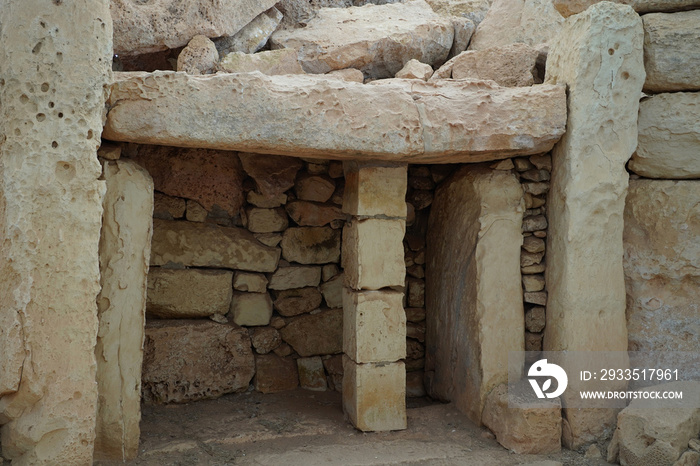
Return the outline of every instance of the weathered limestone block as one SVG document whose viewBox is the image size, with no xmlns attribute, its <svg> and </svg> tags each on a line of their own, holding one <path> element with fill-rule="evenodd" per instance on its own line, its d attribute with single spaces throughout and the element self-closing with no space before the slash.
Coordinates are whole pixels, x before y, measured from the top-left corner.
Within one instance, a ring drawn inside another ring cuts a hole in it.
<svg viewBox="0 0 700 466">
<path fill-rule="evenodd" d="M 273 306 L 272 300 L 268 293 L 235 292 L 232 297 L 230 309 L 230 314 L 235 324 L 243 326 L 259 326 L 268 325 L 272 314 Z"/>
<path fill-rule="evenodd" d="M 234 35 L 261 13 L 274 6 L 276 0 L 230 0 L 216 1 L 212 0 L 194 1 L 163 0 L 144 2 L 133 0 L 111 0 L 110 10 L 114 23 L 114 54 L 139 54 L 175 48 L 186 45 L 189 40 L 197 34 L 201 34 L 211 38 Z"/>
<path fill-rule="evenodd" d="M 358 364 L 350 359 L 347 355 L 343 355 L 343 408 L 355 427 L 362 431 L 386 431 L 406 429 L 406 410 L 405 406 L 406 388 L 406 373 L 404 363 L 400 362 L 373 364 Z"/>
<path fill-rule="evenodd" d="M 392 77 L 411 59 L 416 59 L 423 63 L 440 65 L 446 60 L 453 43 L 454 29 L 451 20 L 437 15 L 424 0 L 413 0 L 409 2 L 346 8 L 331 8 L 321 9 L 318 14 L 305 28 L 281 30 L 274 33 L 270 39 L 272 48 L 291 48 L 299 51 L 299 59 L 305 72 L 318 74 L 345 68 L 356 68 L 372 79 Z"/>
<path fill-rule="evenodd" d="M 95 340 L 98 331 L 97 298 L 100 288 L 98 253 L 105 181 L 100 181 L 101 168 L 96 156 L 101 137 L 106 86 L 111 82 L 112 24 L 106 1 L 49 2 L 32 0 L 6 0 L 0 7 L 0 208 L 0 396 L 0 412 L 2 456 L 16 464 L 92 464 L 98 396 L 96 380 Z"/>
<path fill-rule="evenodd" d="M 517 454 L 549 454 L 561 451 L 562 420 L 561 415 L 561 402 L 558 398 L 541 400 L 533 399 L 525 400 L 517 399 L 511 399 L 509 404 L 507 385 L 498 385 L 488 396 L 484 407 L 482 421 L 496 436 L 497 441 L 505 448 Z"/>
<path fill-rule="evenodd" d="M 154 210 L 153 214 L 154 218 L 158 218 L 168 220 L 178 219 L 185 216 L 186 204 L 185 199 L 169 196 L 155 191 L 154 196 Z"/>
<path fill-rule="evenodd" d="M 194 200 L 201 204 L 207 211 L 211 211 L 216 204 L 231 215 L 236 215 L 244 202 L 242 187 L 244 175 L 241 165 L 233 153 L 215 150 L 189 149 L 161 146 L 141 146 L 132 158 L 149 171 L 153 178 L 156 190 L 165 194 Z"/>
<path fill-rule="evenodd" d="M 405 199 L 407 188 L 407 165 L 380 165 L 360 164 L 353 162 L 344 162 L 345 188 L 343 195 L 343 212 L 351 215 L 364 217 L 375 216 L 382 216 L 400 218 L 406 218 L 407 210 Z"/>
<path fill-rule="evenodd" d="M 700 344 L 700 320 L 698 314 L 700 299 L 700 289 L 697 284 L 700 280 L 700 181 L 642 180 L 630 180 L 630 187 L 626 202 L 624 220 L 624 265 L 627 293 L 627 322 L 629 337 L 629 349 L 637 351 L 696 351 Z"/>
<path fill-rule="evenodd" d="M 224 394 L 239 391 L 245 391 L 255 372 L 255 363 L 247 330 L 229 325 L 224 325 L 205 320 L 157 320 L 147 322 L 143 369 L 143 396 L 145 401 L 153 403 L 187 402 L 201 399 L 216 398 Z"/>
<path fill-rule="evenodd" d="M 664 407 L 651 409 L 642 405 L 645 401 L 634 400 L 617 416 L 617 427 L 609 449 L 618 454 L 611 457 L 611 462 L 619 462 L 623 465 L 664 464 L 673 465 L 688 447 L 690 440 L 697 438 L 700 433 L 700 389 L 697 382 L 675 382 L 667 384 L 659 385 L 648 388 L 653 391 L 683 391 L 683 406 L 673 406 L 673 403 L 664 403 Z"/>
<path fill-rule="evenodd" d="M 351 82 L 364 83 L 364 76 L 362 72 L 356 69 L 352 68 L 348 68 L 344 69 L 331 71 L 325 74 L 325 76 L 343 80 L 344 81 Z M 285 48 L 281 50 L 286 50 Z"/>
<path fill-rule="evenodd" d="M 315 264 L 336 263 L 340 261 L 341 230 L 334 230 L 329 227 L 296 227 L 294 228 L 289 228 L 285 231 L 281 242 L 282 254 L 285 260 L 302 264 Z"/>
<path fill-rule="evenodd" d="M 296 180 L 295 187 L 295 191 L 298 199 L 308 201 L 325 202 L 329 200 L 333 194 L 336 187 L 334 181 L 328 177 L 316 175 L 310 175 L 302 175 Z"/>
<path fill-rule="evenodd" d="M 211 224 L 171 221 L 155 219 L 151 256 L 151 265 L 158 266 L 174 263 L 186 266 L 193 266 L 236 269 L 257 272 L 273 272 L 277 267 L 281 250 L 266 246 L 255 239 L 252 234 L 243 229 L 230 227 L 221 227 Z"/>
<path fill-rule="evenodd" d="M 638 127 L 638 146 L 629 163 L 629 168 L 636 173 L 648 178 L 678 179 L 683 178 L 700 178 L 700 93 L 679 93 L 660 94 L 644 100 L 640 104 Z"/>
<path fill-rule="evenodd" d="M 509 87 L 528 86 L 535 84 L 537 76 L 536 64 L 539 53 L 536 49 L 521 43 L 517 43 L 475 51 L 468 51 L 457 56 L 453 63 L 451 77 L 455 79 L 471 78 L 476 79 L 492 80 L 503 86 Z"/>
<path fill-rule="evenodd" d="M 318 356 L 313 357 L 296 359 L 299 376 L 299 380 L 301 388 L 314 391 L 325 391 L 327 388 L 327 382 L 322 359 Z"/>
<path fill-rule="evenodd" d="M 308 287 L 314 287 L 318 286 L 321 280 L 321 267 L 309 266 L 290 266 L 286 267 L 279 267 L 271 277 L 268 288 L 272 290 L 284 290 Z"/>
<path fill-rule="evenodd" d="M 294 348 L 297 353 L 303 357 L 341 353 L 343 343 L 343 311 L 338 309 L 324 311 L 314 314 L 301 316 L 291 319 L 287 325 L 279 331 L 283 340 Z"/>
<path fill-rule="evenodd" d="M 290 218 L 300 226 L 324 226 L 335 220 L 344 220 L 347 218 L 337 206 L 320 204 L 306 201 L 293 201 L 285 206 L 287 212 Z"/>
<path fill-rule="evenodd" d="M 268 233 L 285 231 L 289 224 L 288 219 L 284 209 L 280 208 L 274 208 L 270 209 L 254 207 L 246 210 L 247 229 L 254 233 Z"/>
<path fill-rule="evenodd" d="M 236 272 L 233 281 L 233 289 L 240 291 L 244 291 L 261 293 L 266 291 L 268 283 L 267 278 L 262 274 L 240 272 Z"/>
<path fill-rule="evenodd" d="M 275 199 L 289 189 L 294 186 L 295 179 L 298 171 L 302 168 L 303 162 L 299 159 L 295 157 L 287 157 L 276 155 L 267 155 L 251 153 L 239 153 L 238 155 L 244 170 L 255 182 L 259 193 L 270 199 Z"/>
<path fill-rule="evenodd" d="M 196 35 L 191 39 L 186 47 L 179 54 L 177 60 L 177 71 L 181 71 L 195 75 L 208 74 L 213 71 L 219 59 L 219 55 L 215 45 L 210 39 L 202 35 Z"/>
<path fill-rule="evenodd" d="M 293 389 L 299 386 L 299 376 L 295 360 L 291 358 L 282 358 L 274 354 L 268 354 L 264 355 L 258 355 L 255 357 L 256 367 L 256 371 L 253 383 L 256 391 L 264 393 L 275 393 Z"/>
<path fill-rule="evenodd" d="M 343 296 L 343 349 L 345 354 L 357 363 L 376 363 L 397 361 L 406 357 L 406 318 L 402 302 L 404 293 L 395 291 L 367 291 L 357 292 L 345 288 Z"/>
<path fill-rule="evenodd" d="M 552 4 L 552 0 L 495 0 L 483 21 L 480 23 L 469 44 L 469 50 L 481 50 L 493 47 L 517 43 L 523 43 L 533 46 L 543 43 L 548 43 L 557 36 L 565 20 Z"/>
<path fill-rule="evenodd" d="M 633 7 L 635 11 L 641 14 L 655 12 L 670 12 L 696 8 L 700 6 L 700 1 L 696 0 L 607 0 L 619 3 L 629 5 Z M 565 17 L 582 12 L 592 5 L 603 0 L 553 0 L 554 7 Z"/>
<path fill-rule="evenodd" d="M 520 248 L 522 243 L 521 224 L 523 211 L 522 190 L 516 175 L 510 172 L 491 170 L 483 166 L 469 166 L 461 169 L 437 188 L 431 212 L 427 238 L 426 291 L 426 371 L 434 371 L 434 377 L 428 391 L 442 399 L 452 401 L 476 423 L 481 423 L 482 410 L 488 394 L 497 385 L 507 382 L 508 352 L 524 350 L 523 300 L 520 279 Z"/>
<path fill-rule="evenodd" d="M 328 308 L 341 308 L 343 305 L 343 288 L 344 278 L 343 274 L 338 274 L 321 285 L 321 293 Z"/>
<path fill-rule="evenodd" d="M 279 49 L 281 50 L 264 51 L 253 54 L 247 54 L 240 52 L 233 52 L 228 54 L 220 61 L 218 66 L 219 70 L 232 73 L 240 73 L 258 71 L 266 75 L 301 74 L 305 74 L 299 63 L 296 50 L 290 49 Z"/>
<path fill-rule="evenodd" d="M 266 354 L 276 349 L 281 343 L 281 338 L 277 329 L 270 327 L 257 327 L 251 336 L 251 342 L 257 354 Z"/>
<path fill-rule="evenodd" d="M 274 307 L 282 316 L 289 317 L 307 313 L 319 308 L 322 301 L 322 296 L 317 287 L 306 287 L 306 288 L 283 290 L 276 293 L 277 297 L 274 302 Z"/>
<path fill-rule="evenodd" d="M 700 10 L 672 13 L 653 13 L 643 16 L 644 30 L 644 61 L 647 75 L 644 90 L 648 92 L 659 92 L 700 90 L 700 51 L 696 45 L 700 39 L 700 31 L 697 26 L 700 22 Z"/>
<path fill-rule="evenodd" d="M 431 77 L 433 70 L 431 66 L 415 59 L 411 59 L 396 73 L 395 77 L 402 79 L 418 79 L 426 81 Z"/>
<path fill-rule="evenodd" d="M 165 319 L 182 318 L 197 318 L 208 317 L 215 314 L 225 315 L 229 310 L 232 294 L 232 284 L 233 272 L 221 270 L 179 269 L 168 269 L 157 267 L 149 269 L 148 278 L 148 297 L 146 310 L 150 315 Z"/>
<path fill-rule="evenodd" d="M 326 159 L 379 159 L 397 162 L 425 163 L 499 160 L 516 154 L 525 155 L 547 152 L 565 131 L 566 97 L 564 87 L 543 85 L 524 88 L 502 88 L 487 82 L 440 80 L 428 83 L 412 80 L 379 80 L 367 85 L 312 75 L 265 76 L 258 73 L 220 74 L 213 76 L 197 76 L 168 72 L 149 73 L 117 73 L 108 104 L 109 108 L 104 137 L 117 141 L 232 150 L 257 153 L 253 157 L 264 160 L 263 153 Z"/>
<path fill-rule="evenodd" d="M 272 33 L 274 32 L 282 21 L 283 15 L 277 8 L 273 7 L 268 10 L 260 14 L 235 34 L 231 36 L 225 36 L 215 40 L 216 47 L 222 57 L 232 52 L 241 52 L 245 54 L 253 54 L 264 47 Z"/>
<path fill-rule="evenodd" d="M 623 213 L 628 181 L 625 165 L 637 145 L 637 120 L 639 97 L 645 74 L 642 52 L 643 30 L 639 16 L 628 6 L 603 2 L 593 6 L 581 14 L 569 18 L 561 32 L 562 40 L 555 41 L 549 52 L 546 82 L 567 84 L 569 91 L 568 131 L 554 149 L 551 189 L 548 201 L 549 227 L 547 250 L 546 282 L 549 290 L 544 350 L 627 351 L 624 275 L 622 264 Z M 607 434 L 614 422 L 614 411 L 599 409 L 567 410 L 565 396 L 563 402 L 568 430 L 564 435 L 564 445 L 575 450 Z"/>
<path fill-rule="evenodd" d="M 403 239 L 405 234 L 405 220 L 395 219 L 379 219 L 371 218 L 363 220 L 354 220 L 346 224 L 343 230 L 343 248 L 342 263 L 346 286 L 356 290 L 377 290 L 384 287 L 397 286 L 404 286 L 405 271 Z"/>
<path fill-rule="evenodd" d="M 95 457 L 123 461 L 135 458 L 138 454 L 142 365 L 146 300 L 146 288 L 152 231 L 153 195 L 153 181 L 147 172 L 131 160 L 103 162 L 103 177 L 106 181 L 107 189 L 103 203 L 104 208 L 100 244 L 100 275 L 101 291 L 97 298 L 99 323 L 95 352 L 97 359 L 98 406 L 95 445 Z"/>
</svg>

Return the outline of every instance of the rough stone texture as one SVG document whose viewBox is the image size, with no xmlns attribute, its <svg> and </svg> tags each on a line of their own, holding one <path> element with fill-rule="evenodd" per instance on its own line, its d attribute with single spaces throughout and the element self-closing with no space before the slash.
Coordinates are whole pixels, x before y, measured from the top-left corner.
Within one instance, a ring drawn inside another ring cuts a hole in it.
<svg viewBox="0 0 700 466">
<path fill-rule="evenodd" d="M 319 285 L 321 278 L 321 267 L 305 266 L 288 266 L 286 267 L 279 267 L 270 278 L 270 282 L 268 288 L 274 290 L 284 290 L 307 287 L 314 287 Z"/>
<path fill-rule="evenodd" d="M 215 45 L 210 39 L 202 35 L 196 35 L 191 39 L 186 47 L 179 54 L 177 60 L 177 71 L 183 71 L 189 74 L 198 75 L 211 73 L 214 69 L 219 59 L 219 55 Z"/>
<path fill-rule="evenodd" d="M 435 12 L 441 15 L 449 17 L 453 17 L 468 18 L 476 27 L 483 20 L 493 0 L 426 0 Z"/>
<path fill-rule="evenodd" d="M 235 324 L 243 326 L 260 326 L 269 324 L 273 308 L 273 303 L 268 293 L 235 292 L 233 295 L 230 308 L 230 314 Z"/>
<path fill-rule="evenodd" d="M 406 388 L 405 366 L 403 362 L 398 362 L 379 364 L 357 364 L 344 354 L 343 359 L 344 376 L 342 385 L 343 389 L 343 409 L 355 427 L 362 431 L 386 431 L 406 429 L 406 410 L 405 406 Z"/>
<path fill-rule="evenodd" d="M 476 28 L 476 25 L 470 19 L 459 17 L 453 17 L 452 22 L 454 29 L 454 37 L 452 47 L 448 56 L 448 60 L 458 55 L 467 49 L 467 47 Z"/>
<path fill-rule="evenodd" d="M 562 40 L 556 41 L 549 51 L 546 82 L 567 84 L 569 93 L 568 131 L 554 149 L 551 188 L 548 203 L 549 223 L 546 280 L 549 291 L 544 349 L 551 351 L 627 351 L 624 275 L 622 264 L 623 213 L 628 181 L 625 165 L 637 145 L 637 117 L 640 94 L 645 75 L 642 53 L 643 30 L 640 18 L 630 7 L 605 2 L 593 6 L 581 14 L 569 18 L 561 32 Z M 564 436 L 565 446 L 574 450 L 605 435 L 610 431 L 611 410 L 568 410 L 565 396 L 562 401 L 569 431 Z M 570 379 L 570 386 L 577 387 Z"/>
<path fill-rule="evenodd" d="M 360 164 L 353 162 L 344 162 L 345 178 L 345 189 L 343 195 L 343 212 L 351 215 L 364 217 L 375 216 L 382 216 L 400 218 L 407 218 L 407 206 L 405 199 L 407 188 L 407 165 L 382 165 Z"/>
<path fill-rule="evenodd" d="M 191 38 L 198 34 L 213 38 L 228 35 L 234 35 L 261 13 L 274 6 L 276 0 L 230 0 L 216 1 L 212 0 L 196 1 L 161 0 L 145 2 L 134 0 L 111 0 L 110 10 L 114 23 L 114 54 L 138 54 L 176 48 L 186 45 Z"/>
<path fill-rule="evenodd" d="M 346 68 L 346 69 L 330 71 L 331 72 L 326 73 L 326 76 L 343 80 L 344 81 L 351 82 L 364 83 L 364 76 L 362 72 L 356 69 L 352 68 Z"/>
<path fill-rule="evenodd" d="M 700 7 L 700 1 L 696 0 L 608 0 L 614 2 L 632 6 L 638 13 L 664 12 L 685 10 Z M 565 17 L 580 13 L 592 5 L 603 0 L 553 0 L 554 7 Z"/>
<path fill-rule="evenodd" d="M 630 187 L 626 202 L 624 221 L 624 266 L 627 294 L 627 322 L 629 337 L 629 349 L 636 351 L 696 351 L 700 344 L 700 265 L 700 181 L 642 180 L 630 180 Z"/>
<path fill-rule="evenodd" d="M 301 388 L 314 391 L 325 391 L 327 388 L 327 383 L 322 359 L 318 356 L 313 357 L 296 359 L 299 376 L 299 380 Z"/>
<path fill-rule="evenodd" d="M 472 162 L 504 159 L 516 154 L 525 155 L 547 152 L 564 132 L 566 116 L 565 87 L 544 85 L 525 88 L 502 88 L 487 82 L 440 80 L 428 83 L 412 80 L 380 80 L 367 85 L 312 75 L 263 76 L 257 73 L 223 74 L 212 76 L 194 76 L 169 72 L 149 73 L 117 73 L 108 104 L 110 108 L 105 127 L 105 137 L 117 141 L 222 149 L 326 159 L 381 159 L 399 162 Z"/>
<path fill-rule="evenodd" d="M 340 353 L 342 349 L 343 335 L 343 311 L 338 309 L 324 311 L 314 314 L 301 316 L 291 319 L 287 325 L 279 331 L 283 340 L 294 348 L 297 353 L 303 357 Z"/>
<path fill-rule="evenodd" d="M 274 199 L 278 197 L 293 186 L 297 173 L 303 167 L 303 162 L 297 158 L 274 155 L 266 155 L 250 153 L 240 153 L 239 158 L 245 171 L 255 182 L 259 193 L 270 199 Z"/>
<path fill-rule="evenodd" d="M 406 357 L 406 318 L 402 303 L 404 293 L 393 291 L 356 291 L 345 289 L 343 296 L 343 349 L 345 354 L 357 363 L 376 363 L 397 361 Z"/>
<path fill-rule="evenodd" d="M 336 187 L 334 182 L 330 178 L 322 176 L 305 174 L 300 176 L 296 181 L 295 186 L 295 192 L 298 199 L 307 201 L 326 202 L 331 198 Z"/>
<path fill-rule="evenodd" d="M 254 233 L 268 233 L 284 231 L 288 226 L 288 219 L 284 209 L 280 208 L 269 209 L 253 207 L 246 210 L 247 229 Z"/>
<path fill-rule="evenodd" d="M 565 20 L 554 7 L 551 0 L 494 0 L 493 4 L 474 34 L 469 45 L 469 50 L 480 50 L 515 43 L 523 43 L 533 46 L 543 43 L 548 43 L 557 36 Z"/>
<path fill-rule="evenodd" d="M 502 86 L 511 87 L 535 85 L 537 75 L 536 64 L 539 53 L 536 49 L 524 44 L 518 43 L 474 51 L 467 51 L 457 56 L 452 67 L 452 78 L 457 79 L 471 78 L 476 79 L 492 80 Z"/>
<path fill-rule="evenodd" d="M 233 288 L 238 291 L 244 291 L 261 293 L 266 291 L 268 282 L 267 278 L 263 274 L 259 274 L 242 272 L 236 272 L 233 281 Z"/>
<path fill-rule="evenodd" d="M 683 407 L 673 402 L 665 402 L 662 408 L 650 409 L 643 405 L 644 401 L 633 400 L 617 417 L 617 427 L 609 449 L 619 454 L 619 460 L 621 465 L 648 465 L 657 464 L 672 465 L 688 447 L 690 440 L 697 438 L 700 430 L 700 388 L 697 382 L 675 382 L 667 384 L 652 386 L 651 390 L 670 391 L 683 391 Z M 613 454 L 611 460 L 618 461 L 617 455 Z"/>
<path fill-rule="evenodd" d="M 155 189 L 165 194 L 195 200 L 210 212 L 216 204 L 231 215 L 236 215 L 243 204 L 244 200 L 242 189 L 244 174 L 234 153 L 214 150 L 188 149 L 160 146 L 142 146 L 132 158 L 149 171 L 154 181 Z"/>
<path fill-rule="evenodd" d="M 290 358 L 282 358 L 274 354 L 268 354 L 266 355 L 258 355 L 255 357 L 256 371 L 253 383 L 256 390 L 263 393 L 275 393 L 296 388 L 299 384 L 299 377 L 295 360 Z"/>
<path fill-rule="evenodd" d="M 269 38 L 279 25 L 282 20 L 283 14 L 278 9 L 273 7 L 257 16 L 249 23 L 234 35 L 222 37 L 215 41 L 217 49 L 222 57 L 232 52 L 241 52 L 247 54 L 253 54 L 265 46 Z"/>
<path fill-rule="evenodd" d="M 248 231 L 238 228 L 217 226 L 210 224 L 171 221 L 155 219 L 151 256 L 151 265 L 159 266 L 174 263 L 186 266 L 194 266 L 235 269 L 258 272 L 271 272 L 276 270 L 280 254 L 280 249 L 266 246 L 256 240 Z"/>
<path fill-rule="evenodd" d="M 405 234 L 405 220 L 393 219 L 394 220 L 370 218 L 363 220 L 354 220 L 346 224 L 343 230 L 342 266 L 345 271 L 344 275 L 346 286 L 356 290 L 377 290 L 384 287 L 395 286 L 403 286 L 406 272 L 404 257 L 403 239 Z"/>
<path fill-rule="evenodd" d="M 496 436 L 497 441 L 505 448 L 517 454 L 547 454 L 559 452 L 561 448 L 562 423 L 561 414 L 561 403 L 558 398 L 542 400 L 533 399 L 525 400 L 514 399 L 509 402 L 507 385 L 503 384 L 493 389 L 486 399 L 483 412 L 482 421 Z"/>
<path fill-rule="evenodd" d="M 292 220 L 300 226 L 324 226 L 335 220 L 345 220 L 346 216 L 341 211 L 341 209 L 336 206 L 320 204 L 306 201 L 293 201 L 285 206 L 287 213 Z"/>
<path fill-rule="evenodd" d="M 525 316 L 525 323 L 526 329 L 530 332 L 541 332 L 545 327 L 546 320 L 545 319 L 545 307 L 534 307 L 527 312 Z"/>
<path fill-rule="evenodd" d="M 343 290 L 344 276 L 343 274 L 339 274 L 322 284 L 320 288 L 327 307 L 332 308 L 341 308 L 343 305 Z"/>
<path fill-rule="evenodd" d="M 270 327 L 257 327 L 251 336 L 251 342 L 255 350 L 259 354 L 266 354 L 276 349 L 281 343 L 281 338 L 277 329 Z"/>
<path fill-rule="evenodd" d="M 396 73 L 395 77 L 402 79 L 418 79 L 426 81 L 431 77 L 433 70 L 431 66 L 415 59 L 411 59 Z"/>
<path fill-rule="evenodd" d="M 68 4 L 31 0 L 7 0 L 0 7 L 0 207 L 0 400 L 2 456 L 16 464 L 88 464 L 92 463 L 98 393 L 96 381 L 95 340 L 98 329 L 96 298 L 100 290 L 98 252 L 105 182 L 98 180 L 102 171 L 96 156 L 101 137 L 105 90 L 111 81 L 112 27 L 107 1 L 77 0 Z"/>
<path fill-rule="evenodd" d="M 274 302 L 274 308 L 283 316 L 290 317 L 310 312 L 320 307 L 322 300 L 322 296 L 317 287 L 307 287 L 298 289 L 282 290 L 276 293 L 276 298 Z"/>
<path fill-rule="evenodd" d="M 629 163 L 629 168 L 636 173 L 647 178 L 663 178 L 667 179 L 700 178 L 700 93 L 667 93 L 653 96 L 640 102 L 638 126 L 638 146 Z"/>
<path fill-rule="evenodd" d="M 523 211 L 522 190 L 516 175 L 509 172 L 491 170 L 483 166 L 462 168 L 437 188 L 428 226 L 426 275 L 427 283 L 426 316 L 426 371 L 435 371 L 428 391 L 439 398 L 452 401 L 476 423 L 481 423 L 482 410 L 488 394 L 497 385 L 507 382 L 508 352 L 524 350 L 523 298 L 520 283 L 520 247 L 522 243 L 521 225 Z"/>
<path fill-rule="evenodd" d="M 178 219 L 185 216 L 186 204 L 185 199 L 168 196 L 162 193 L 154 192 L 154 210 L 153 214 L 154 218 L 169 220 Z"/>
<path fill-rule="evenodd" d="M 299 51 L 299 61 L 306 72 L 318 74 L 340 69 L 355 68 L 363 72 L 365 76 L 373 79 L 392 77 L 411 59 L 416 59 L 423 63 L 440 65 L 446 60 L 453 43 L 454 29 L 451 20 L 435 14 L 427 3 L 422 0 L 413 0 L 405 3 L 399 3 L 346 8 L 329 8 L 320 10 L 318 14 L 305 28 L 281 30 L 273 34 L 270 40 L 272 48 L 291 48 Z"/>
<path fill-rule="evenodd" d="M 297 52 L 292 49 L 279 49 L 281 50 L 264 51 L 254 54 L 247 54 L 240 52 L 233 52 L 226 55 L 221 61 L 218 66 L 219 70 L 232 73 L 239 73 L 259 71 L 265 75 L 305 74 L 298 61 Z"/>
<path fill-rule="evenodd" d="M 315 264 L 336 263 L 340 261 L 341 230 L 334 230 L 329 227 L 297 227 L 295 228 L 289 228 L 285 231 L 281 242 L 282 254 L 285 260 L 302 264 Z"/>
<path fill-rule="evenodd" d="M 697 26 L 700 22 L 700 10 L 672 13 L 653 13 L 643 16 L 644 30 L 644 62 L 647 74 L 643 89 L 647 92 L 659 92 L 700 90 L 700 51 L 697 46 L 700 36 L 700 31 Z"/>
<path fill-rule="evenodd" d="M 142 363 L 146 300 L 146 288 L 152 231 L 153 193 L 153 181 L 146 171 L 132 161 L 103 162 L 103 174 L 107 188 L 103 202 L 104 209 L 100 242 L 100 277 L 101 291 L 97 298 L 99 325 L 96 344 L 98 400 L 95 447 L 95 457 L 123 461 L 135 458 L 138 454 Z"/>
<path fill-rule="evenodd" d="M 197 318 L 208 317 L 215 314 L 225 315 L 229 310 L 232 294 L 231 284 L 234 272 L 219 270 L 184 269 L 168 269 L 156 267 L 149 270 L 148 277 L 148 297 L 146 309 L 149 315 L 167 319 L 180 318 Z"/>
<path fill-rule="evenodd" d="M 143 397 L 146 402 L 156 403 L 185 402 L 217 397 L 227 393 L 246 390 L 255 372 L 255 363 L 247 330 L 229 325 L 224 325 L 205 320 L 159 320 L 147 322 L 143 369 Z"/>
</svg>

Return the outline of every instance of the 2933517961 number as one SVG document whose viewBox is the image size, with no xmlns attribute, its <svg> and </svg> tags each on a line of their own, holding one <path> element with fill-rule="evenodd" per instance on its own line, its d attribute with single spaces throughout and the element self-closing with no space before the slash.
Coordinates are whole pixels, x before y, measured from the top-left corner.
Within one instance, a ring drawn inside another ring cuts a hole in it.
<svg viewBox="0 0 700 466">
<path fill-rule="evenodd" d="M 678 375 L 678 369 L 637 368 L 631 369 L 602 369 L 600 373 L 600 380 L 615 381 L 628 381 L 632 380 L 636 381 L 640 380 L 645 381 L 675 381 L 679 380 Z"/>
</svg>

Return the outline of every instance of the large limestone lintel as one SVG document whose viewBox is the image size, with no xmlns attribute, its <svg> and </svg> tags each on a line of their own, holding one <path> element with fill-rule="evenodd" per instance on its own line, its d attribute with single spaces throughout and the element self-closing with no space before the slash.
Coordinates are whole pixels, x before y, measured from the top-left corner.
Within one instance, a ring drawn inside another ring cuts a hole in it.
<svg viewBox="0 0 700 466">
<path fill-rule="evenodd" d="M 637 145 L 637 118 L 640 93 L 645 77 L 642 49 L 643 31 L 640 17 L 628 6 L 602 2 L 567 20 L 561 33 L 549 53 L 546 82 L 568 84 L 568 131 L 554 149 L 551 187 L 548 201 L 550 230 L 548 237 L 546 278 L 549 293 L 544 344 L 546 350 L 608 351 L 626 351 L 625 290 L 622 257 L 623 212 L 628 180 L 625 165 Z M 601 409 L 601 416 L 580 416 L 567 419 L 571 435 L 565 436 L 566 446 L 576 449 L 606 434 L 608 415 Z"/>
<path fill-rule="evenodd" d="M 654 12 L 671 12 L 697 8 L 700 4 L 699 0 L 606 0 L 622 4 L 629 5 L 640 14 Z M 559 13 L 566 17 L 582 12 L 592 5 L 604 0 L 553 0 L 553 4 Z"/>
<path fill-rule="evenodd" d="M 476 423 L 481 423 L 482 410 L 488 394 L 495 386 L 508 381 L 508 351 L 524 351 L 524 322 L 520 267 L 521 227 L 524 208 L 522 189 L 516 176 L 509 172 L 493 170 L 480 166 L 462 168 L 437 189 L 432 206 L 427 240 L 426 289 L 426 370 L 434 373 L 429 391 L 438 398 L 452 401 Z"/>
<path fill-rule="evenodd" d="M 566 107 L 565 87 L 544 85 L 520 88 L 502 88 L 489 81 L 439 81 L 431 83 L 397 79 L 381 80 L 368 85 L 337 80 L 317 75 L 265 76 L 259 73 L 219 74 L 212 76 L 195 76 L 172 72 L 118 73 L 111 94 L 105 132 L 106 139 L 173 146 L 209 148 L 329 159 L 378 159 L 399 162 L 426 163 L 476 162 L 547 152 L 565 131 Z"/>
<path fill-rule="evenodd" d="M 99 327 L 95 352 L 97 359 L 98 408 L 96 428 L 95 458 L 125 461 L 135 458 L 138 453 L 141 392 L 141 369 L 142 365 L 146 299 L 146 283 L 148 274 L 152 231 L 153 197 L 153 182 L 148 172 L 131 160 L 120 160 L 103 163 L 103 174 L 107 188 L 104 200 L 103 224 L 100 242 L 100 280 L 102 288 L 98 298 Z"/>
<path fill-rule="evenodd" d="M 0 8 L 0 208 L 0 360 L 0 413 L 2 456 L 16 464 L 92 464 L 97 400 L 95 341 L 98 327 L 96 299 L 99 291 L 98 249 L 105 187 L 96 155 L 101 133 L 106 89 L 111 80 L 112 26 L 107 0 L 77 0 L 70 2 L 50 2 L 35 0 L 6 0 Z"/>
</svg>

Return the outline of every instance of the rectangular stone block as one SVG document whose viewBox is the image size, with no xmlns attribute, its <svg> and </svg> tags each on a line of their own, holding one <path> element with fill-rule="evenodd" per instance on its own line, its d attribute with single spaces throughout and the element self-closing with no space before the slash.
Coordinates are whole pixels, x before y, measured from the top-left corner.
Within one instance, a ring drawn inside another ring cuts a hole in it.
<svg viewBox="0 0 700 466">
<path fill-rule="evenodd" d="M 407 210 L 405 199 L 407 187 L 407 165 L 378 165 L 360 164 L 356 162 L 344 162 L 345 186 L 342 211 L 355 216 L 381 216 L 401 218 L 406 218 Z"/>
<path fill-rule="evenodd" d="M 146 309 L 150 316 L 162 318 L 197 318 L 208 317 L 215 314 L 224 315 L 228 312 L 231 301 L 233 272 L 222 270 L 183 269 L 169 269 L 154 267 L 148 273 L 148 297 Z"/>
<path fill-rule="evenodd" d="M 405 270 L 403 240 L 405 233 L 405 220 L 372 219 L 360 220 L 356 219 L 345 225 L 343 232 L 342 263 L 345 273 L 345 285 L 356 290 L 376 290 L 384 287 L 397 286 L 404 287 Z"/>
<path fill-rule="evenodd" d="M 362 431 L 388 431 L 405 429 L 407 425 L 405 401 L 406 387 L 405 367 L 403 362 L 397 362 L 385 364 L 358 364 L 345 355 L 343 359 L 344 376 L 343 381 L 343 408 L 355 427 Z"/>
<path fill-rule="evenodd" d="M 344 353 L 358 363 L 383 362 L 392 362 L 406 357 L 406 315 L 402 305 L 403 293 L 394 291 L 366 291 L 358 292 L 345 288 L 343 295 L 343 345 Z"/>
</svg>

